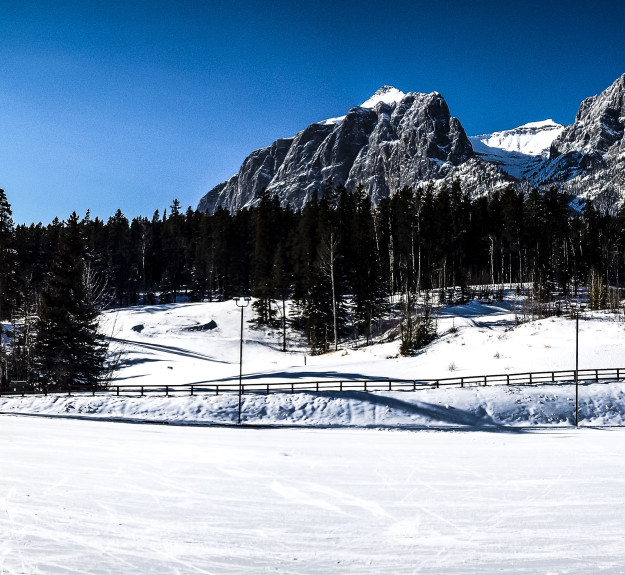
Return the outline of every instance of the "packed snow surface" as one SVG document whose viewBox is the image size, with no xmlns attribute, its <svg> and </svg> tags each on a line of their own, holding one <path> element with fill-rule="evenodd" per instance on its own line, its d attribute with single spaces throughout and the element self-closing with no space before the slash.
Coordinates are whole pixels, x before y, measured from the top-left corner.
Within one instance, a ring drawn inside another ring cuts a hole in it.
<svg viewBox="0 0 625 575">
<path fill-rule="evenodd" d="M 562 573 L 625 573 L 625 428 L 625 400 L 625 382 L 585 383 L 579 386 L 579 428 L 574 427 L 575 386 L 571 383 L 555 385 L 420 389 L 416 391 L 251 393 L 242 395 L 242 427 L 237 427 L 238 397 L 236 393 L 190 395 L 188 387 L 167 397 L 163 391 L 144 397 L 123 387 L 120 396 L 103 394 L 0 397 L 0 574 L 136 573 L 183 574 L 330 573 L 393 574 Z M 287 353 L 281 352 L 281 332 L 244 323 L 244 383 L 297 382 L 330 379 L 442 378 L 446 376 L 572 369 L 575 357 L 575 321 L 565 316 L 517 324 L 515 303 L 488 304 L 476 302 L 437 310 L 438 339 L 415 357 L 399 358 L 397 341 L 365 346 L 355 339 L 336 353 L 307 358 L 303 342 L 289 332 Z M 120 363 L 111 385 L 164 385 L 238 381 L 241 312 L 233 302 L 140 307 L 108 312 L 102 323 Z M 580 367 L 622 367 L 624 325 L 618 316 L 585 312 L 579 322 Z"/>
<path fill-rule="evenodd" d="M 0 416 L 0 574 L 128 574 L 248 574 L 267 573 L 325 575 L 332 573 L 386 574 L 569 573 L 625 573 L 625 466 L 623 429 L 546 430 L 519 432 L 393 432 L 374 430 L 270 430 L 174 427 Z"/>
</svg>

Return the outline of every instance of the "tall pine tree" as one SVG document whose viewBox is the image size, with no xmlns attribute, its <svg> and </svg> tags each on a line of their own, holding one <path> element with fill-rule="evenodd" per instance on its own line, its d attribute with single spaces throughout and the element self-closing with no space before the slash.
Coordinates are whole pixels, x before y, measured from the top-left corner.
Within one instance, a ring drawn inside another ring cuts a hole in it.
<svg viewBox="0 0 625 575">
<path fill-rule="evenodd" d="M 44 388 L 51 390 L 90 389 L 101 384 L 104 363 L 105 347 L 97 329 L 98 310 L 92 275 L 86 260 L 83 232 L 77 215 L 73 213 L 60 234 L 56 256 L 52 264 L 47 284 L 41 295 L 34 351 L 34 379 Z"/>
</svg>

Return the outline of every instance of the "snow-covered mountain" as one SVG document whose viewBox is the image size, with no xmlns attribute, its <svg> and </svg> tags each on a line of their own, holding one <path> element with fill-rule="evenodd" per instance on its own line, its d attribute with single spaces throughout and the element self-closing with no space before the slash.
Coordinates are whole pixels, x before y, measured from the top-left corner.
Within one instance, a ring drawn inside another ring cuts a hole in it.
<svg viewBox="0 0 625 575">
<path fill-rule="evenodd" d="M 625 73 L 600 94 L 586 99 L 581 103 L 573 124 L 565 128 L 560 136 L 553 141 L 546 161 L 531 177 L 533 181 L 549 185 L 555 183 L 561 186 L 563 190 L 576 196 L 593 199 L 603 209 L 613 209 L 615 205 L 622 203 L 625 199 Z"/>
<path fill-rule="evenodd" d="M 538 169 L 548 155 L 551 144 L 564 131 L 564 126 L 550 119 L 540 122 L 528 123 L 513 129 L 501 131 L 470 137 L 473 149 L 480 157 L 499 166 L 505 172 L 518 179 L 522 179 Z"/>
<path fill-rule="evenodd" d="M 351 109 L 347 114 L 314 123 L 292 137 L 277 140 L 270 146 L 254 151 L 247 157 L 238 173 L 212 189 L 200 201 L 198 209 L 211 212 L 219 206 L 232 210 L 251 205 L 259 191 L 265 187 L 285 204 L 300 208 L 331 181 L 333 185 L 344 184 L 350 191 L 362 185 L 375 203 L 407 186 L 414 188 L 430 182 L 439 185 L 459 179 L 467 192 L 474 196 L 509 185 L 558 186 L 574 196 L 594 198 L 603 209 L 612 209 L 625 200 L 625 73 L 602 93 L 584 100 L 572 125 L 565 127 L 550 120 L 530 123 L 516 128 L 468 138 L 459 120 L 451 115 L 445 99 L 437 92 L 426 94 L 414 92 L 405 93 L 391 86 L 383 86 L 361 105 Z"/>
<path fill-rule="evenodd" d="M 314 123 L 292 137 L 278 140 L 268 147 L 252 152 L 246 159 L 237 174 L 214 188 L 200 201 L 199 209 L 211 212 L 220 206 L 234 211 L 251 204 L 260 190 L 265 187 L 285 204 L 300 208 L 317 192 L 321 192 L 326 183 L 341 184 L 352 190 L 361 184 L 376 203 L 406 186 L 415 187 L 428 181 L 449 183 L 456 178 L 461 178 L 467 190 L 475 194 L 506 184 L 507 176 L 499 172 L 495 165 L 481 160 L 475 153 L 459 120 L 451 116 L 447 103 L 437 91 L 427 94 L 412 92 L 406 94 L 390 86 L 384 86 L 361 105 L 351 109 L 346 115 Z"/>
</svg>

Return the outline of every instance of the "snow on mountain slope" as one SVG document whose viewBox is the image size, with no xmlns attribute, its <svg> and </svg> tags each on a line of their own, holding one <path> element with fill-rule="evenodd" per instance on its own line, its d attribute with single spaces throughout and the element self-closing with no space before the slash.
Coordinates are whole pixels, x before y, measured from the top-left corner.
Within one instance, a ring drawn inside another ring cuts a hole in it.
<svg viewBox="0 0 625 575">
<path fill-rule="evenodd" d="M 396 104 L 402 101 L 406 95 L 405 93 L 389 85 L 382 87 L 375 92 L 370 98 L 360 105 L 360 107 L 365 108 L 373 109 L 378 103 L 382 102 L 386 104 Z"/>
<path fill-rule="evenodd" d="M 495 163 L 504 171 L 512 176 L 520 179 L 535 171 L 546 157 L 552 143 L 564 130 L 564 126 L 549 119 L 544 121 L 528 123 L 513 129 L 474 136 L 469 138 L 475 152 L 485 160 Z"/>
<path fill-rule="evenodd" d="M 361 108 L 372 109 L 380 102 L 387 104 L 396 104 L 402 101 L 406 94 L 403 92 L 391 86 L 383 86 L 375 92 L 372 96 L 359 106 Z M 331 125 L 340 125 L 345 120 L 346 115 L 330 118 L 316 123 L 324 126 Z"/>
</svg>

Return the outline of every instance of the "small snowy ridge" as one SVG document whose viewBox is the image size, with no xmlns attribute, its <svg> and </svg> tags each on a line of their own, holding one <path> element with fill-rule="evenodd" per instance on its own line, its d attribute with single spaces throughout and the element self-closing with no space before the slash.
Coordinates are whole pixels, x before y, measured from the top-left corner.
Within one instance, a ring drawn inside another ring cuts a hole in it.
<svg viewBox="0 0 625 575">
<path fill-rule="evenodd" d="M 454 388 L 429 389 L 412 392 L 349 392 L 245 394 L 242 399 L 242 423 L 250 425 L 291 425 L 317 427 L 380 427 L 473 428 L 552 426 L 569 426 L 574 424 L 575 384 L 547 385 L 533 386 L 492 386 L 460 389 Z M 39 415 L 203 425 L 236 424 L 238 414 L 238 396 L 234 393 L 221 395 L 123 397 L 111 396 L 49 396 L 5 397 L 0 400 L 0 414 L 34 414 Z M 580 385 L 579 420 L 582 425 L 625 425 L 625 382 Z"/>
<path fill-rule="evenodd" d="M 492 153 L 492 148 L 509 152 L 516 152 L 533 156 L 539 156 L 546 153 L 554 140 L 562 133 L 564 126 L 556 123 L 550 119 L 544 121 L 528 123 L 513 129 L 469 137 L 476 153 Z"/>
<path fill-rule="evenodd" d="M 339 117 L 331 118 L 317 122 L 317 124 L 324 125 L 340 125 L 344 120 L 346 116 L 341 116 Z"/>
<path fill-rule="evenodd" d="M 360 105 L 360 107 L 373 109 L 378 103 L 382 102 L 388 104 L 392 104 L 400 102 L 406 95 L 405 93 L 391 86 L 384 86 L 376 91 L 374 95 Z"/>
</svg>

